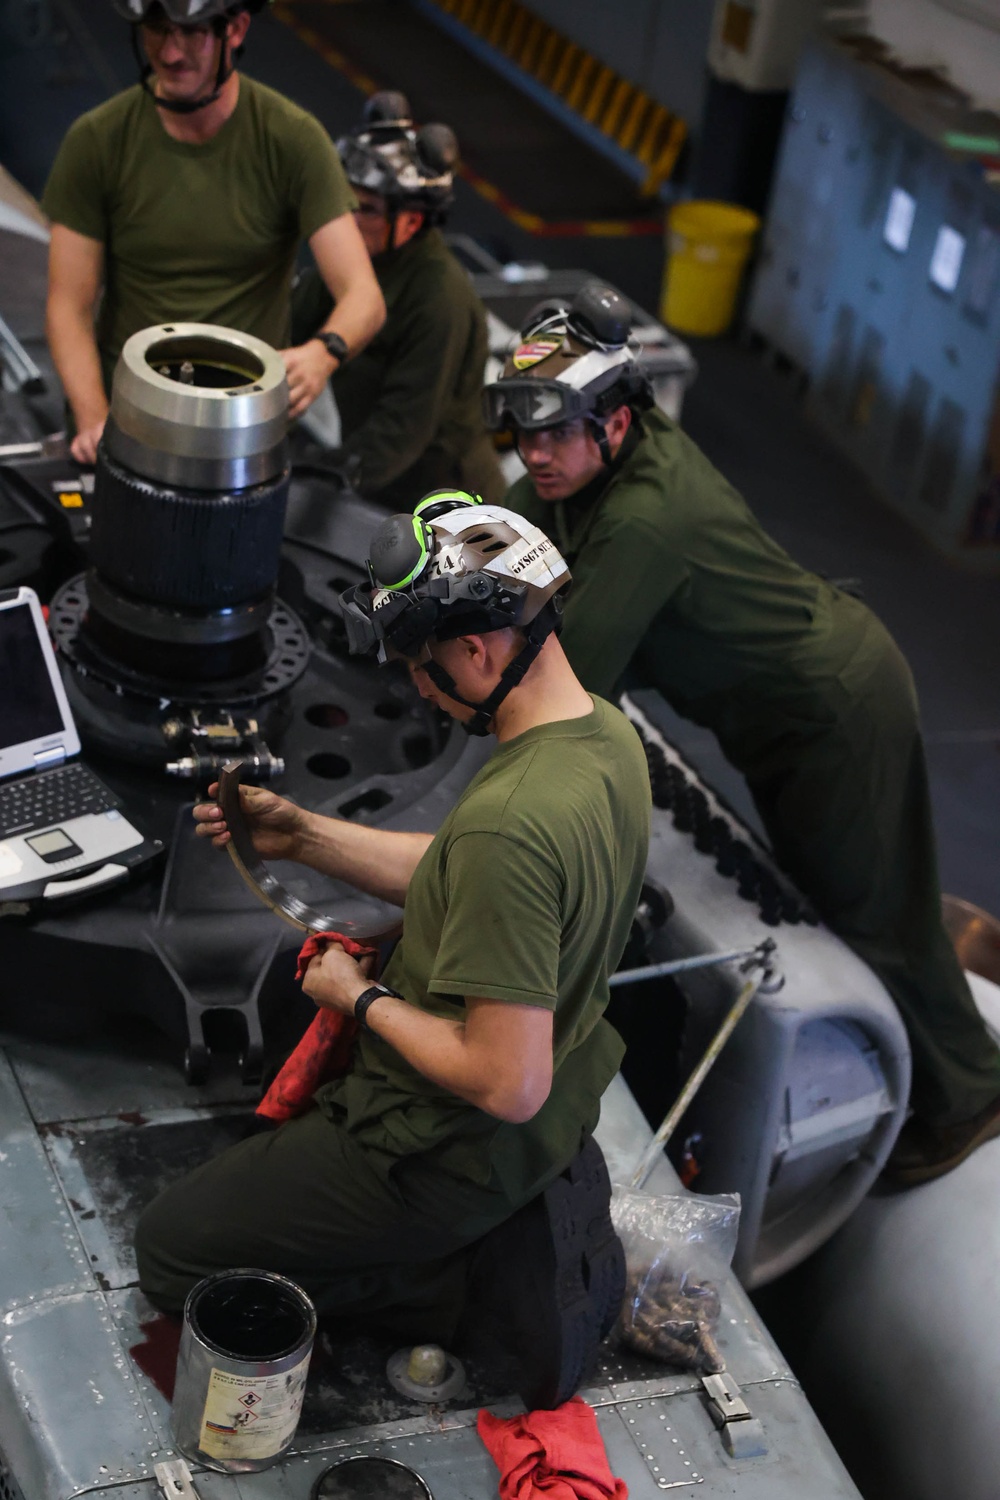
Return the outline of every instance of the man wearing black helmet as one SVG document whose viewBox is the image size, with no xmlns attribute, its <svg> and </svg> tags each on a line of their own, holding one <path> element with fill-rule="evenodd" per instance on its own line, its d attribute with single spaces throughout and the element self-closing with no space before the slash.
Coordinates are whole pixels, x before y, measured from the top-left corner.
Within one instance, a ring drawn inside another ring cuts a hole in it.
<svg viewBox="0 0 1000 1500">
<path fill-rule="evenodd" d="M 618 293 L 592 283 L 567 307 L 542 306 L 533 315 L 500 379 L 483 393 L 488 426 L 512 429 L 528 473 L 508 492 L 507 503 L 552 534 L 574 573 L 562 642 L 585 687 L 610 695 L 628 668 L 685 716 L 714 731 L 729 761 L 744 774 L 777 856 L 826 921 L 877 973 L 902 1011 L 913 1058 L 913 1112 L 890 1161 L 890 1175 L 903 1187 L 949 1171 L 1000 1128 L 1000 1054 L 982 1021 L 943 926 L 928 786 L 915 694 L 907 663 L 882 625 L 865 606 L 799 566 L 764 532 L 743 501 L 676 425 L 656 409 L 628 343 L 631 310 Z"/>
<path fill-rule="evenodd" d="M 52 354 L 66 393 L 76 430 L 71 450 L 78 461 L 93 462 L 104 425 L 114 365 L 127 337 L 146 326 L 181 321 L 212 322 L 254 334 L 282 350 L 288 374 L 291 416 L 299 415 L 320 392 L 332 372 L 371 339 L 384 317 L 384 305 L 352 214 L 353 200 L 331 140 L 315 118 L 234 68 L 259 0 L 114 0 L 116 9 L 130 21 L 141 82 L 76 120 L 59 150 L 42 200 L 52 222 L 47 329 Z M 289 287 L 299 240 L 306 238 L 337 305 L 315 337 L 289 348 Z"/>
<path fill-rule="evenodd" d="M 453 132 L 443 123 L 414 128 L 406 97 L 385 91 L 369 99 L 361 125 L 338 143 L 346 174 L 358 198 L 357 221 L 387 305 L 386 325 L 358 359 L 334 372 L 332 386 L 342 424 L 344 456 L 355 460 L 359 489 L 390 507 L 407 507 L 431 487 L 457 485 L 499 501 L 506 486 L 483 424 L 480 397 L 487 351 L 485 312 L 465 272 L 448 250 L 439 229 L 451 204 L 458 148 Z M 305 339 L 330 312 L 330 295 L 318 275 L 305 273 L 293 293 L 293 334 Z"/>
<path fill-rule="evenodd" d="M 589 1137 L 624 1047 L 602 1015 L 640 893 L 649 841 L 649 788 L 641 745 L 623 715 L 581 688 L 558 642 L 559 597 L 570 578 L 550 539 L 512 512 L 439 491 L 412 514 L 388 517 L 371 544 L 371 582 L 343 598 L 352 650 L 404 660 L 419 691 L 475 733 L 494 732 L 498 744 L 434 836 L 366 827 L 306 812 L 267 790 L 241 788 L 242 805 L 261 857 L 296 859 L 403 907 L 405 930 L 379 985 L 336 943 L 310 961 L 303 987 L 316 1004 L 355 1018 L 361 1027 L 347 1074 L 319 1088 L 312 1111 L 271 1134 L 246 1140 L 165 1192 L 142 1215 L 136 1245 L 141 1288 L 160 1306 L 176 1312 L 202 1275 L 249 1263 L 288 1275 L 307 1289 L 322 1314 L 365 1315 L 404 1336 L 452 1341 L 461 1309 L 471 1243 L 486 1235 L 477 1258 L 487 1283 L 510 1275 L 517 1289 L 505 1313 L 519 1327 L 528 1360 L 521 1391 L 528 1405 L 556 1405 L 571 1394 L 620 1306 L 625 1268 L 609 1220 L 610 1187 L 599 1151 Z M 223 846 L 229 836 L 219 807 L 196 807 L 199 833 Z"/>
</svg>

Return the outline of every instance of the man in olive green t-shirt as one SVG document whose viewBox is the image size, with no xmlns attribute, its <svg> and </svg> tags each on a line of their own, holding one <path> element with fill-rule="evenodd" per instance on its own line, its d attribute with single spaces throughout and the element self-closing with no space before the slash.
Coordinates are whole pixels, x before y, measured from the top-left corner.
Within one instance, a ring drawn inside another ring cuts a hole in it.
<svg viewBox="0 0 1000 1500">
<path fill-rule="evenodd" d="M 75 121 L 54 162 L 41 204 L 52 222 L 46 333 L 74 420 L 73 456 L 93 463 L 108 409 L 111 378 L 121 347 L 131 334 L 159 323 L 198 321 L 219 324 L 257 335 L 283 351 L 294 419 L 317 397 L 333 370 L 366 344 L 384 321 L 384 303 L 351 212 L 354 201 L 331 140 L 317 120 L 275 92 L 238 73 L 231 64 L 248 31 L 250 0 L 184 5 L 179 0 L 115 0 L 116 8 L 129 18 L 148 60 L 140 82 Z M 289 349 L 289 297 L 293 263 L 300 240 L 307 240 L 337 307 L 308 341 Z"/>
<path fill-rule="evenodd" d="M 801 567 L 764 531 L 745 503 L 674 422 L 658 411 L 628 344 L 631 310 L 615 290 L 591 283 L 568 306 L 543 308 L 484 397 L 489 426 L 511 428 L 528 473 L 509 490 L 506 502 L 552 535 L 575 573 L 562 639 L 569 659 L 587 689 L 610 696 L 628 670 L 639 683 L 655 687 L 677 711 L 714 732 L 728 760 L 744 775 L 779 860 L 830 926 L 878 975 L 902 1013 L 913 1057 L 912 1111 L 887 1166 L 892 1181 L 906 1187 L 948 1171 L 1000 1130 L 1000 1053 L 982 1020 L 942 922 L 931 807 L 915 691 L 906 661 L 880 621 L 863 604 Z"/>
<path fill-rule="evenodd" d="M 356 1018 L 362 1027 L 350 1068 L 316 1093 L 316 1108 L 272 1135 L 245 1141 L 168 1190 L 142 1215 L 136 1241 L 141 1286 L 157 1305 L 176 1312 L 199 1277 L 234 1264 L 254 1264 L 287 1274 L 305 1287 L 323 1313 L 373 1312 L 412 1336 L 451 1338 L 461 1307 L 465 1247 L 537 1198 L 578 1159 L 624 1048 L 602 1015 L 640 894 L 648 847 L 650 794 L 639 737 L 618 710 L 582 690 L 559 644 L 557 595 L 569 581 L 566 565 L 547 538 L 509 511 L 438 491 L 411 515 L 387 519 L 371 544 L 374 584 L 344 597 L 351 645 L 406 656 L 417 689 L 473 733 L 494 732 L 499 744 L 434 836 L 374 829 L 312 814 L 263 789 L 242 789 L 243 807 L 263 858 L 294 858 L 404 907 L 404 931 L 380 986 L 335 943 L 309 964 L 303 988 L 317 1004 Z M 589 1342 L 593 1349 L 616 1309 L 607 1179 L 585 1216 L 594 1238 L 578 1245 L 562 1283 L 566 1312 L 591 1298 Z M 223 845 L 229 837 L 218 806 L 197 807 L 198 832 Z M 590 1293 L 579 1282 L 581 1262 L 590 1254 Z"/>
<path fill-rule="evenodd" d="M 506 487 L 493 444 L 484 427 L 480 399 L 488 350 L 486 314 L 467 273 L 445 243 L 441 230 L 451 204 L 458 145 L 451 128 L 441 123 L 414 128 L 405 95 L 387 90 L 371 96 L 360 125 L 337 143 L 347 177 L 357 196 L 356 218 L 387 306 L 386 323 L 359 358 L 335 372 L 331 383 L 342 426 L 341 456 L 355 464 L 352 479 L 359 491 L 389 508 L 407 510 L 427 491 L 448 484 L 479 494 L 487 501 L 500 501 Z M 312 333 L 330 312 L 330 297 L 316 272 L 308 271 L 296 283 L 292 298 L 293 338 Z"/>
</svg>

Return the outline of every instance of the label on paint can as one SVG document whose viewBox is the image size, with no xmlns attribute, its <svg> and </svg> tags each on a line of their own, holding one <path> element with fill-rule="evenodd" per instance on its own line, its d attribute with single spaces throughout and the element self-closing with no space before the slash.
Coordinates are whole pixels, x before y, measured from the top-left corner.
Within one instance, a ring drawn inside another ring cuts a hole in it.
<svg viewBox="0 0 1000 1500">
<path fill-rule="evenodd" d="M 284 1373 L 257 1377 L 238 1375 L 212 1367 L 202 1421 L 199 1449 L 217 1460 L 256 1460 L 275 1456 L 291 1441 L 298 1422 L 303 1400 L 309 1361 L 308 1353 L 299 1364 Z"/>
</svg>

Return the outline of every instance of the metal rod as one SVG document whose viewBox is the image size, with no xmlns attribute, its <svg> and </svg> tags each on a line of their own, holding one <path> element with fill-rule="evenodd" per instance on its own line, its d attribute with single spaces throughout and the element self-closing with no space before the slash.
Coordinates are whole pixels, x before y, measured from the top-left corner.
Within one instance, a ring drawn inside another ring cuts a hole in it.
<svg viewBox="0 0 1000 1500">
<path fill-rule="evenodd" d="M 664 1148 L 701 1085 L 767 975 L 766 967 L 760 974 L 745 981 L 722 1024 L 638 1163 L 630 1180 L 630 1187 L 641 1188 L 657 1163 Z"/>
<path fill-rule="evenodd" d="M 758 952 L 756 947 L 725 952 L 702 954 L 680 959 L 671 960 L 614 973 L 608 979 L 609 988 L 630 982 L 638 982 L 724 963 L 746 960 Z"/>
<path fill-rule="evenodd" d="M 36 395 L 45 394 L 47 387 L 43 374 L 4 319 L 0 316 L 0 360 L 8 371 L 15 390 L 26 395 Z"/>
<path fill-rule="evenodd" d="M 64 459 L 68 454 L 68 447 L 65 433 L 59 432 L 47 436 L 39 440 L 4 445 L 0 445 L 0 463 L 13 462 L 35 458 Z"/>
</svg>

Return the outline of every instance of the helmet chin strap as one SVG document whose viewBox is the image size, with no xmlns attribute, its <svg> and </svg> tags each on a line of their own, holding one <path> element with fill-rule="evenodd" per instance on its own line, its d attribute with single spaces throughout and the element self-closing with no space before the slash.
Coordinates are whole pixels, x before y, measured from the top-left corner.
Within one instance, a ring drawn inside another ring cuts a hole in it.
<svg viewBox="0 0 1000 1500">
<path fill-rule="evenodd" d="M 483 737 L 488 734 L 498 709 L 510 692 L 521 682 L 557 623 L 558 615 L 546 605 L 530 626 L 522 627 L 525 635 L 525 645 L 503 671 L 495 687 L 486 699 L 478 703 L 471 701 L 460 694 L 452 677 L 440 664 L 432 660 L 423 664 L 423 669 L 437 688 L 451 698 L 474 711 L 473 717 L 461 725 L 470 736 Z"/>
<path fill-rule="evenodd" d="M 179 115 L 192 114 L 215 102 L 220 96 L 222 89 L 234 70 L 228 63 L 224 18 L 218 17 L 215 22 L 215 33 L 220 41 L 220 53 L 214 89 L 211 93 L 195 100 L 167 100 L 158 96 L 150 85 L 153 68 L 142 56 L 139 47 L 138 38 L 139 22 L 131 26 L 132 49 L 140 70 L 140 85 L 154 101 L 157 107 Z"/>
<path fill-rule="evenodd" d="M 613 460 L 607 435 L 606 424 L 594 415 L 589 415 L 587 419 L 591 433 L 598 448 L 603 465 L 610 468 Z"/>
</svg>

